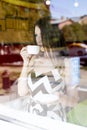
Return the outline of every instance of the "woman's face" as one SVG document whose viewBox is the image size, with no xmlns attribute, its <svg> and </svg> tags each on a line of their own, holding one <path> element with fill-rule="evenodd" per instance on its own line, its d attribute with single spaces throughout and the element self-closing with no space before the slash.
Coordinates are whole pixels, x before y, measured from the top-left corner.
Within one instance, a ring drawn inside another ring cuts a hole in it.
<svg viewBox="0 0 87 130">
<path fill-rule="evenodd" d="M 37 24 L 35 27 L 35 34 L 36 38 L 35 36 L 36 40 L 37 45 L 42 46 L 42 39 L 41 34 L 41 30 Z"/>
</svg>

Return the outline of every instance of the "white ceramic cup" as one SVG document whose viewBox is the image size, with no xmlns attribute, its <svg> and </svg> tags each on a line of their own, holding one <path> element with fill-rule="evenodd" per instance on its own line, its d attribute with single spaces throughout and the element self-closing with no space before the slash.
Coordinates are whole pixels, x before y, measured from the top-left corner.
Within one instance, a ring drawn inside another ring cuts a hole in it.
<svg viewBox="0 0 87 130">
<path fill-rule="evenodd" d="M 36 45 L 29 45 L 28 44 L 27 49 L 28 54 L 34 54 L 35 55 L 39 53 L 40 49 L 40 47 Z"/>
</svg>

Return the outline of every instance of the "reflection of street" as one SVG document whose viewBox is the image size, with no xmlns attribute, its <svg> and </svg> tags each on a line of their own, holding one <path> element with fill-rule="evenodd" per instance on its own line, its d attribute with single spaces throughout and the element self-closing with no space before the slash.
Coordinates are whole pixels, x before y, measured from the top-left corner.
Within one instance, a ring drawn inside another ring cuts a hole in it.
<svg viewBox="0 0 87 130">
<path fill-rule="evenodd" d="M 80 81 L 79 85 L 85 87 L 87 87 L 87 76 L 86 78 L 87 74 L 87 71 L 86 70 L 80 69 Z M 20 73 L 22 68 L 22 65 L 21 67 L 17 67 L 13 66 L 15 67 L 11 66 L 13 67 L 9 66 L 0 66 L 0 71 L 1 69 L 3 73 L 4 70 L 8 70 L 10 72 L 16 72 Z M 61 66 L 62 62 L 60 59 L 60 64 Z"/>
<path fill-rule="evenodd" d="M 0 66 L 1 73 L 0 71 L 1 74 L 4 70 L 7 70 L 12 73 L 13 73 L 17 72 L 18 74 L 17 75 L 17 79 L 19 74 L 20 75 L 22 67 L 22 63 L 20 67 L 20 64 L 19 66 L 15 63 L 14 65 L 10 66 Z M 61 56 L 60 57 L 58 51 L 55 51 L 54 54 L 54 59 L 56 59 L 58 63 L 59 72 L 62 74 L 64 73 L 64 61 L 65 57 Z M 87 71 L 82 69 L 80 69 L 80 81 L 79 86 L 82 88 L 80 89 L 87 88 L 87 81 L 86 77 L 87 75 Z M 81 95 L 80 95 L 82 98 L 83 100 L 84 95 L 87 95 L 85 91 L 80 91 Z M 0 82 L 0 89 L 2 85 Z M 1 78 L 0 76 L 0 80 L 1 82 Z"/>
</svg>

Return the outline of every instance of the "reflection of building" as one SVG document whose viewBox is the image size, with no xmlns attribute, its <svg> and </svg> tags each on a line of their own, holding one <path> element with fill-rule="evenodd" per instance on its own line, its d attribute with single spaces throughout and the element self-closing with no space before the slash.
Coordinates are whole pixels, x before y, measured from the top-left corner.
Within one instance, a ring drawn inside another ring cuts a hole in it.
<svg viewBox="0 0 87 130">
<path fill-rule="evenodd" d="M 49 15 L 50 13 L 51 12 L 47 9 L 45 3 L 44 5 L 44 0 L 32 2 L 33 0 L 30 2 L 26 0 L 0 0 L 0 63 L 7 62 L 20 61 L 21 59 L 20 55 L 19 54 L 21 48 L 25 45 L 30 43 L 30 44 L 34 43 L 34 26 L 37 21 L 41 18 Z"/>
<path fill-rule="evenodd" d="M 85 15 L 81 17 L 79 21 L 80 24 L 87 24 L 87 15 Z"/>
<path fill-rule="evenodd" d="M 30 43 L 34 42 L 34 26 L 37 20 L 41 18 L 50 14 L 50 13 L 44 4 L 43 1 L 35 3 L 29 2 L 25 0 L 19 0 L 15 1 L 17 0 L 12 1 L 6 0 L 1 0 L 0 3 L 0 44 L 3 40 L 4 43 L 22 43 L 29 42 L 27 43 L 31 42 Z"/>
<path fill-rule="evenodd" d="M 28 23 L 29 25 L 28 18 L 14 18 L 8 17 L 4 19 L 0 19 L 0 31 L 4 31 L 8 29 L 22 30 L 29 30 L 29 27 Z"/>
<path fill-rule="evenodd" d="M 68 19 L 58 24 L 58 26 L 60 30 L 66 25 L 70 25 L 74 22 L 70 19 Z"/>
<path fill-rule="evenodd" d="M 51 19 L 51 24 L 57 25 L 60 30 L 65 26 L 67 25 L 71 25 L 74 21 L 70 19 L 60 19 L 56 20 L 58 19 L 53 19 L 52 21 Z"/>
</svg>

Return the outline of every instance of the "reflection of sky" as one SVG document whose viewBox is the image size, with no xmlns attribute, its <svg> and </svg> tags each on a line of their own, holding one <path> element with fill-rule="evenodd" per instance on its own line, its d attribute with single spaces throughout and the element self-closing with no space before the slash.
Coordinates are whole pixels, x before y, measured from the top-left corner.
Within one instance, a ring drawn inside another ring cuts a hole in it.
<svg viewBox="0 0 87 130">
<path fill-rule="evenodd" d="M 50 7 L 51 11 L 51 15 L 55 18 L 60 18 L 62 16 L 69 17 L 82 16 L 86 14 L 87 14 L 87 0 L 51 0 L 51 6 Z M 79 6 L 77 7 L 74 6 L 74 3 L 77 2 L 79 3 Z"/>
</svg>

